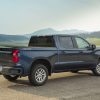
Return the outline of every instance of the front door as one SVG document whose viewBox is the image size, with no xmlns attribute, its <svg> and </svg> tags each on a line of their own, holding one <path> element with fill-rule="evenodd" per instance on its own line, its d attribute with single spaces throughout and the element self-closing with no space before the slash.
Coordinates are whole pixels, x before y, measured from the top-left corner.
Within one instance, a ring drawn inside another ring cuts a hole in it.
<svg viewBox="0 0 100 100">
<path fill-rule="evenodd" d="M 86 67 L 89 66 L 95 65 L 96 59 L 93 52 L 94 52 L 91 48 L 90 50 L 90 45 L 87 41 L 82 38 L 76 36 L 75 38 L 74 36 L 74 40 L 73 38 L 75 45 L 76 43 L 76 50 L 80 52 L 78 56 L 77 60 L 80 60 L 80 58 L 83 63 L 82 65 L 85 67 L 86 65 Z"/>
</svg>

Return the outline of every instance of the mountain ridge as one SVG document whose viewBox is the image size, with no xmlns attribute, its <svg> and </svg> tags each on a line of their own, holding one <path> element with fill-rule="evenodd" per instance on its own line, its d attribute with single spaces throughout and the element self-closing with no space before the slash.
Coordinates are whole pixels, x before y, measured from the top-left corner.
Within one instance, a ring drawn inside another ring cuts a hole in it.
<svg viewBox="0 0 100 100">
<path fill-rule="evenodd" d="M 0 34 L 0 42 L 4 42 L 9 41 L 9 42 L 14 41 L 28 41 L 29 40 L 31 36 L 38 35 L 42 35 L 40 34 L 44 35 L 59 34 L 65 34 L 72 35 L 70 34 L 75 35 L 73 34 L 78 35 L 84 38 L 100 38 L 100 31 L 92 32 L 88 32 L 80 30 L 66 30 L 58 31 L 51 28 L 45 28 L 47 29 L 42 29 L 34 32 L 30 34 L 20 35 L 12 35 Z"/>
<path fill-rule="evenodd" d="M 58 31 L 51 28 L 45 28 L 47 29 L 42 29 L 34 32 L 28 35 L 30 36 L 34 35 L 32 36 L 37 35 L 42 35 L 40 34 L 44 35 L 48 35 L 51 34 L 49 35 L 54 34 L 63 34 L 74 35 L 78 35 L 84 38 L 100 38 L 100 31 L 93 32 L 89 32 L 81 30 L 76 30 L 74 29 L 70 30 L 66 30 Z"/>
</svg>

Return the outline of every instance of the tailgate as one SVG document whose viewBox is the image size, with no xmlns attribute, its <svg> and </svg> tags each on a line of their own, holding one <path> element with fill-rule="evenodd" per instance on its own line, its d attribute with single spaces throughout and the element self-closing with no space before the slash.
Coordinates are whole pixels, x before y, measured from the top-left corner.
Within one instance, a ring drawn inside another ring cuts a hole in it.
<svg viewBox="0 0 100 100">
<path fill-rule="evenodd" d="M 0 48 L 0 65 L 3 66 L 10 66 L 10 67 L 14 65 L 13 61 L 12 60 L 12 51 L 15 49 L 11 48 Z"/>
</svg>

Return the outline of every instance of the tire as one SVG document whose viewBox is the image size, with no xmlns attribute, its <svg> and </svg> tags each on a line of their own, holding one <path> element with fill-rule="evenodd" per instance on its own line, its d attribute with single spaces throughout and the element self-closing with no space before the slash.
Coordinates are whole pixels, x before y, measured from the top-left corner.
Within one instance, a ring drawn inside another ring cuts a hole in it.
<svg viewBox="0 0 100 100">
<path fill-rule="evenodd" d="M 93 74 L 96 76 L 100 76 L 100 63 L 93 69 L 92 70 Z"/>
<path fill-rule="evenodd" d="M 9 81 L 13 81 L 17 80 L 19 76 L 7 75 L 3 75 L 5 79 L 7 79 Z"/>
<path fill-rule="evenodd" d="M 36 64 L 36 66 L 35 64 L 31 70 L 30 75 L 28 76 L 30 83 L 34 86 L 41 86 L 45 84 L 47 82 L 48 78 L 48 70 L 45 65 L 41 64 Z"/>
<path fill-rule="evenodd" d="M 78 70 L 72 70 L 74 71 L 70 71 L 73 73 L 78 73 Z"/>
</svg>

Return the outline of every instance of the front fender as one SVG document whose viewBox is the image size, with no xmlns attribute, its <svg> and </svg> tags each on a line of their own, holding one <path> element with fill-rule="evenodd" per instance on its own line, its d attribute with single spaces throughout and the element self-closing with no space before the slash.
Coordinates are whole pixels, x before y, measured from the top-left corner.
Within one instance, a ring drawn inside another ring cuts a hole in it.
<svg viewBox="0 0 100 100">
<path fill-rule="evenodd" d="M 95 54 L 99 56 L 100 56 L 100 49 L 98 49 L 94 51 Z"/>
</svg>

